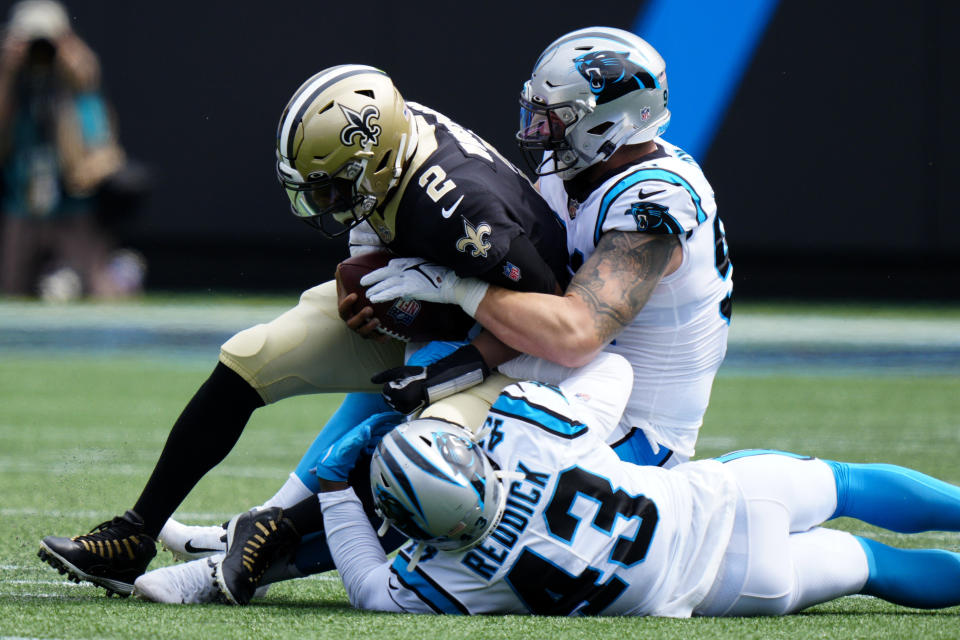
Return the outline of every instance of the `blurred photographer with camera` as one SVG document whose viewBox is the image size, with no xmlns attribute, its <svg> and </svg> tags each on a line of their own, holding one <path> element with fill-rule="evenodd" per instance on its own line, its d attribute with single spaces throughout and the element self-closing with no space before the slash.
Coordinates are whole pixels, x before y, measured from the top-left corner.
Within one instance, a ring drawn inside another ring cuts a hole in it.
<svg viewBox="0 0 960 640">
<path fill-rule="evenodd" d="M 72 29 L 65 7 L 54 0 L 23 0 L 12 6 L 0 49 L 0 172 L 3 182 L 0 210 L 3 220 L 0 261 L 0 290 L 7 295 L 29 295 L 37 291 L 45 299 L 67 301 L 85 294 L 95 298 L 113 298 L 136 293 L 141 288 L 144 264 L 136 254 L 113 252 L 113 241 L 97 217 L 98 193 L 125 166 L 125 156 L 118 142 L 110 109 L 100 91 L 100 66 L 96 55 Z"/>
</svg>

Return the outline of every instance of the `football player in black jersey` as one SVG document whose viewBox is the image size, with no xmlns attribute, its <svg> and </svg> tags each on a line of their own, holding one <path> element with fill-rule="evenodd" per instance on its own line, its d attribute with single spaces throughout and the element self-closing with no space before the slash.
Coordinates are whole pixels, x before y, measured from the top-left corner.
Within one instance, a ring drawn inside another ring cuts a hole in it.
<svg viewBox="0 0 960 640">
<path fill-rule="evenodd" d="M 432 110 L 404 101 L 384 72 L 368 66 L 344 65 L 324 70 L 306 81 L 294 94 L 283 113 L 277 132 L 277 171 L 295 214 L 330 235 L 350 234 L 351 252 L 383 246 L 400 256 L 422 257 L 452 267 L 457 273 L 518 290 L 557 293 L 567 285 L 565 229 L 563 225 L 522 174 L 479 137 Z M 377 324 L 366 311 L 353 317 L 339 306 L 333 280 L 303 292 L 298 305 L 270 322 L 243 330 L 222 345 L 218 364 L 175 422 L 157 465 L 133 509 L 86 534 L 70 538 L 48 536 L 42 540 L 39 556 L 56 568 L 125 596 L 156 554 L 155 541 L 165 523 L 200 478 L 229 454 L 254 409 L 297 394 L 336 392 L 378 392 L 381 385 L 370 381 L 373 374 L 403 365 L 404 344 L 394 340 L 365 340 Z M 480 372 L 487 381 L 431 406 L 432 415 L 468 425 L 481 420 L 504 383 L 490 369 L 515 354 L 487 333 L 480 333 L 472 343 L 457 350 L 426 371 Z M 291 473 L 292 490 L 297 499 L 308 488 Z M 378 394 L 363 394 L 381 403 Z"/>
</svg>

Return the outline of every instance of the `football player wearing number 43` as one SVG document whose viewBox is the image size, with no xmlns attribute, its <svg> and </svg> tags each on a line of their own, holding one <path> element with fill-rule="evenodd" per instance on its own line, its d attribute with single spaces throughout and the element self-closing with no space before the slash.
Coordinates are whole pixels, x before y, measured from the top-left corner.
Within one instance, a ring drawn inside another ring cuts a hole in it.
<svg viewBox="0 0 960 640">
<path fill-rule="evenodd" d="M 539 192 L 565 221 L 573 278 L 564 296 L 514 292 L 473 279 L 463 279 L 446 268 L 424 269 L 415 258 L 398 259 L 361 280 L 372 302 L 404 297 L 459 304 L 499 339 L 519 351 L 567 366 L 582 366 L 602 350 L 623 355 L 633 366 L 635 386 L 621 424 L 612 431 L 610 441 L 623 460 L 669 467 L 692 457 L 714 377 L 725 355 L 731 310 L 732 268 L 712 189 L 694 159 L 660 137 L 669 123 L 665 62 L 649 44 L 632 34 L 618 29 L 595 27 L 572 32 L 545 48 L 521 94 L 521 125 L 516 137 L 524 152 L 544 154 L 530 165 L 539 176 Z M 498 368 L 513 378 L 542 378 L 521 359 Z M 403 381 L 394 381 L 384 387 L 385 397 L 401 399 Z"/>
<path fill-rule="evenodd" d="M 389 431 L 377 447 L 370 466 L 375 503 L 390 524 L 417 542 L 387 560 L 354 492 L 333 469 L 318 468 L 324 491 L 320 496 L 327 539 L 351 603 L 359 609 L 412 613 L 573 615 L 736 616 L 788 614 L 844 595 L 865 594 L 910 607 L 936 608 L 960 605 L 960 554 L 940 549 L 898 549 L 849 533 L 819 526 L 829 518 L 846 516 L 901 533 L 960 530 L 960 488 L 906 468 L 891 465 L 841 463 L 780 452 L 748 450 L 666 469 L 623 462 L 603 441 L 617 423 L 630 389 L 631 368 L 619 355 L 604 354 L 557 386 L 527 381 L 507 386 L 489 411 L 485 428 L 477 436 L 441 420 L 417 419 Z"/>
</svg>

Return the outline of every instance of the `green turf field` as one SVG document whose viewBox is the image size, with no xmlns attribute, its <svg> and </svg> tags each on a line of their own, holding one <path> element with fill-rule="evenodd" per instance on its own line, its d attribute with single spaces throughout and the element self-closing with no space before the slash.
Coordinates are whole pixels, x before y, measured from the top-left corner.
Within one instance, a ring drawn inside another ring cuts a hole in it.
<svg viewBox="0 0 960 640">
<path fill-rule="evenodd" d="M 334 574 L 274 586 L 266 598 L 249 607 L 151 605 L 131 599 L 106 599 L 102 589 L 70 583 L 35 557 L 40 538 L 46 534 L 75 535 L 131 506 L 150 472 L 174 418 L 214 364 L 218 332 L 232 332 L 290 302 L 273 300 L 237 310 L 218 321 L 202 309 L 184 303 L 184 317 L 208 330 L 176 347 L 151 345 L 129 337 L 104 344 L 102 335 L 69 337 L 62 326 L 96 326 L 98 321 L 80 318 L 86 311 L 59 311 L 24 305 L 0 306 L 0 637 L 39 638 L 445 638 L 709 637 L 714 638 L 960 638 L 960 609 L 928 612 L 898 608 L 865 596 L 846 598 L 785 619 L 570 619 L 495 617 L 468 619 L 364 614 L 352 611 Z M 830 341 L 805 343 L 795 361 L 755 357 L 756 343 L 732 336 L 730 363 L 717 380 L 698 451 L 698 458 L 747 447 L 777 448 L 852 461 L 881 460 L 908 465 L 960 485 L 960 366 L 936 358 L 902 359 L 917 343 L 884 338 L 878 361 L 863 358 L 863 344 L 858 345 L 850 365 Z M 215 523 L 273 494 L 338 398 L 295 398 L 257 412 L 235 451 L 197 487 L 177 513 L 185 521 Z M 883 534 L 851 520 L 835 525 L 903 546 L 936 546 L 960 552 L 960 534 L 935 533 L 910 536 Z M 945 319 L 939 351 L 958 352 L 950 338 L 960 314 L 886 309 L 892 323 Z M 734 319 L 762 334 L 763 320 L 798 311 L 764 307 L 746 311 Z M 833 309 L 822 315 L 840 320 L 853 337 L 863 333 L 854 322 L 872 315 Z M 128 309 L 131 318 L 156 316 L 149 307 Z M 159 554 L 152 567 L 170 562 L 168 554 Z M 766 352 L 776 350 L 773 338 L 761 346 Z M 885 367 L 884 354 L 896 362 Z"/>
</svg>

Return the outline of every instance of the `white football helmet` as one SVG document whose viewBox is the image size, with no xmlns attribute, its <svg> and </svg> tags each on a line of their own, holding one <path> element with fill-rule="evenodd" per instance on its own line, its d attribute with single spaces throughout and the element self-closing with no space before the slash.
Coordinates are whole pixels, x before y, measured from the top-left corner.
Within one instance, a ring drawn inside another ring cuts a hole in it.
<svg viewBox="0 0 960 640">
<path fill-rule="evenodd" d="M 420 419 L 401 424 L 384 437 L 372 456 L 370 470 L 374 503 L 384 522 L 381 535 L 389 524 L 419 544 L 411 559 L 410 570 L 415 566 L 426 546 L 453 552 L 466 550 L 482 541 L 498 524 L 504 510 L 508 489 L 503 478 L 515 476 L 497 471 L 468 432 L 460 426 L 437 419 Z"/>
<path fill-rule="evenodd" d="M 667 107 L 668 92 L 664 61 L 654 48 L 634 34 L 619 29 L 604 27 L 591 27 L 572 32 L 559 38 L 547 47 L 536 62 L 531 78 L 524 84 L 521 94 L 521 117 L 517 140 L 533 171 L 538 175 L 559 174 L 565 181 L 593 164 L 606 160 L 622 145 L 648 141 L 662 134 L 669 124 L 670 113 Z"/>
</svg>

